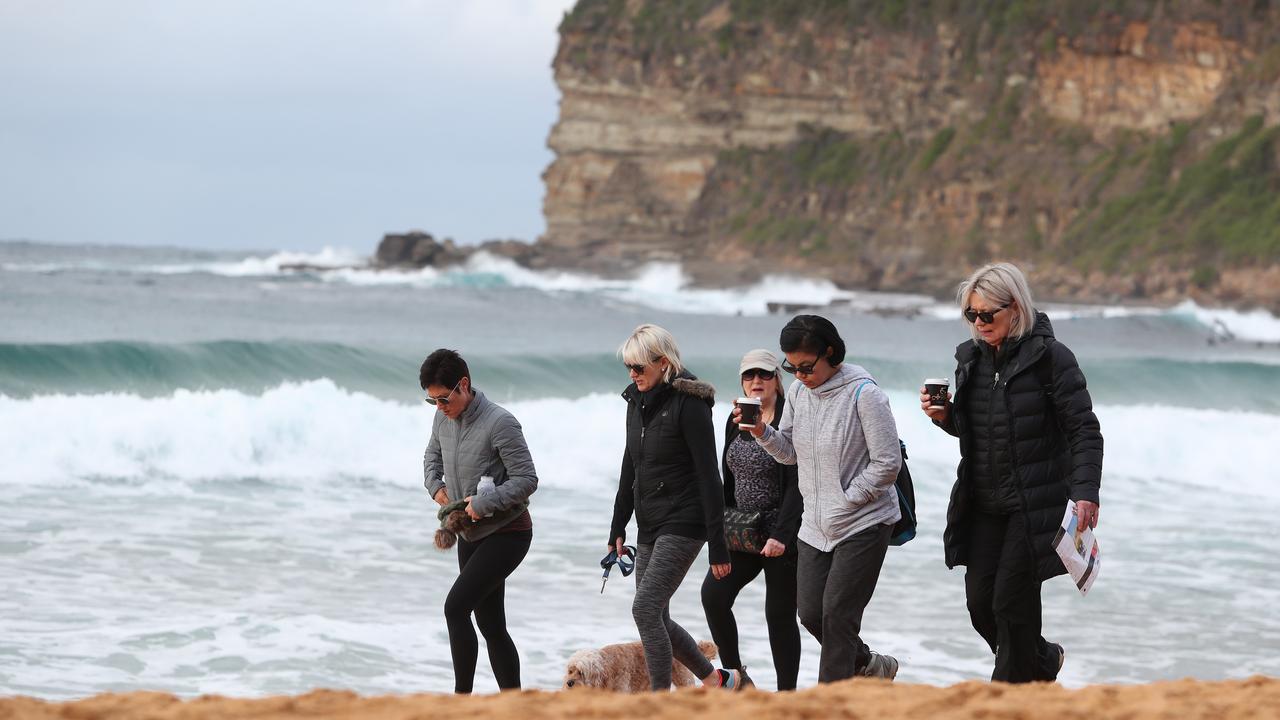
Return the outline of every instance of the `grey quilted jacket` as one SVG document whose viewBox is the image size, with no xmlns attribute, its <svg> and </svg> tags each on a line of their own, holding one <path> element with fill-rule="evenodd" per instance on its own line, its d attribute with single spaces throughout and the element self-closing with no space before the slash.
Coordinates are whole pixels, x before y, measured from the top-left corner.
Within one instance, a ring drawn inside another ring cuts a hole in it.
<svg viewBox="0 0 1280 720">
<path fill-rule="evenodd" d="M 451 501 L 473 496 L 472 508 L 482 516 L 492 513 L 492 517 L 483 518 L 460 533 L 464 540 L 473 542 L 488 536 L 521 515 L 527 509 L 529 496 L 536 490 L 538 482 L 534 465 L 519 423 L 508 411 L 488 400 L 480 390 L 475 390 L 473 401 L 457 420 L 450 420 L 437 411 L 434 419 L 431 436 L 424 455 L 424 485 L 432 497 L 444 486 Z M 481 476 L 493 476 L 496 486 L 494 493 L 475 495 Z"/>
</svg>

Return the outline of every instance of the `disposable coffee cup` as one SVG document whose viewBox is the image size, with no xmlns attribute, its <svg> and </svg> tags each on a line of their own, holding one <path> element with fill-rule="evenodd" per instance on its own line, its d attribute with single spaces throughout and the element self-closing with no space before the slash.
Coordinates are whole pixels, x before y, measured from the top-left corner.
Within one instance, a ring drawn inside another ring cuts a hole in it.
<svg viewBox="0 0 1280 720">
<path fill-rule="evenodd" d="M 931 378 L 925 380 L 925 388 L 929 398 L 929 406 L 936 408 L 945 408 L 948 401 L 949 379 L 945 378 Z"/>
<path fill-rule="evenodd" d="M 735 404 L 740 408 L 740 415 L 739 430 L 745 430 L 750 429 L 755 427 L 759 420 L 761 415 L 762 403 L 761 399 L 752 397 L 743 397 L 736 399 Z"/>
</svg>

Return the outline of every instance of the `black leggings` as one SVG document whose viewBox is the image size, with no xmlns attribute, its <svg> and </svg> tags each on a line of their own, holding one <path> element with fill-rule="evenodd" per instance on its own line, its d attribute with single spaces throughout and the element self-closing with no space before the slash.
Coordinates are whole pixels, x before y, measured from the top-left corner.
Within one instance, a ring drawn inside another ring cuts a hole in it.
<svg viewBox="0 0 1280 720">
<path fill-rule="evenodd" d="M 485 639 L 493 673 L 500 689 L 520 689 L 520 661 L 515 645 L 506 628 L 504 598 L 505 580 L 523 560 L 531 544 L 532 529 L 515 532 L 494 534 L 473 543 L 460 539 L 457 544 L 460 574 L 447 595 L 444 608 L 448 630 L 455 677 L 455 692 L 465 694 L 472 693 L 478 650 L 478 641 L 471 620 L 472 612 Z"/>
<path fill-rule="evenodd" d="M 723 666 L 729 668 L 742 668 L 739 651 L 738 630 L 732 607 L 741 589 L 754 580 L 763 569 L 766 584 L 765 615 L 779 691 L 796 689 L 801 652 L 801 642 L 797 617 L 797 561 L 795 551 L 776 558 L 766 558 L 757 554 L 731 552 L 732 571 L 724 579 L 716 580 L 709 570 L 702 587 L 702 601 L 711 635 L 717 645 Z"/>
</svg>

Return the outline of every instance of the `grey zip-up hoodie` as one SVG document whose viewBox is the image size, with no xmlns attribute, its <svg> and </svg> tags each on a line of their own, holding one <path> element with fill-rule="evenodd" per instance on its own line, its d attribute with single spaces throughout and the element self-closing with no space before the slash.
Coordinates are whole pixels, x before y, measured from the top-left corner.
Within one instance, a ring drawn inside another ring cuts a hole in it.
<svg viewBox="0 0 1280 720">
<path fill-rule="evenodd" d="M 521 515 L 528 508 L 528 498 L 536 490 L 538 482 L 534 465 L 519 423 L 508 411 L 490 401 L 478 390 L 474 390 L 474 398 L 455 422 L 438 411 L 433 422 L 432 433 L 424 455 L 424 485 L 432 497 L 444 486 L 451 501 L 473 496 L 472 507 L 479 515 L 492 515 L 466 527 L 460 534 L 466 541 L 473 542 L 488 536 Z M 496 486 L 493 493 L 477 496 L 476 491 L 481 476 L 493 476 Z"/>
<path fill-rule="evenodd" d="M 816 549 L 828 553 L 846 539 L 874 525 L 898 522 L 900 515 L 896 494 L 892 489 L 901 465 L 900 441 L 888 399 L 864 368 L 846 361 L 828 381 L 812 391 L 796 380 L 788 389 L 783 414 L 777 430 L 767 426 L 758 442 L 780 463 L 798 465 L 798 483 L 804 507 L 798 538 Z M 855 394 L 861 384 L 862 389 L 855 406 Z"/>
</svg>

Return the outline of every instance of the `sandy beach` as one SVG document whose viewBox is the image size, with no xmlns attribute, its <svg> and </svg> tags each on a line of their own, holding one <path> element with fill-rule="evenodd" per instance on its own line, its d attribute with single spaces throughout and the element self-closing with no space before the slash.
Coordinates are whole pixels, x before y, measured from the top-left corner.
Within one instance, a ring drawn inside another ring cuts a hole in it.
<svg viewBox="0 0 1280 720">
<path fill-rule="evenodd" d="M 303 695 L 248 699 L 207 696 L 185 701 L 170 694 L 144 692 L 105 694 L 75 702 L 51 703 L 23 697 L 0 700 L 0 720 L 38 720 L 49 718 L 104 720 L 123 718 L 210 720 L 221 718 L 373 718 L 378 720 L 513 717 L 531 720 L 558 718 L 644 718 L 651 720 L 702 718 L 872 718 L 888 720 L 899 718 L 1034 718 L 1055 717 L 1144 719 L 1149 718 L 1275 718 L 1280 710 L 1280 679 L 1257 676 L 1245 680 L 1212 682 L 1185 680 L 1126 686 L 1095 685 L 1072 691 L 1057 685 L 1008 686 L 974 681 L 943 687 L 857 680 L 785 694 L 750 691 L 738 695 L 692 689 L 668 695 L 621 695 L 599 691 L 543 692 L 467 697 L 429 694 L 365 697 L 350 692 L 322 690 Z"/>
</svg>

